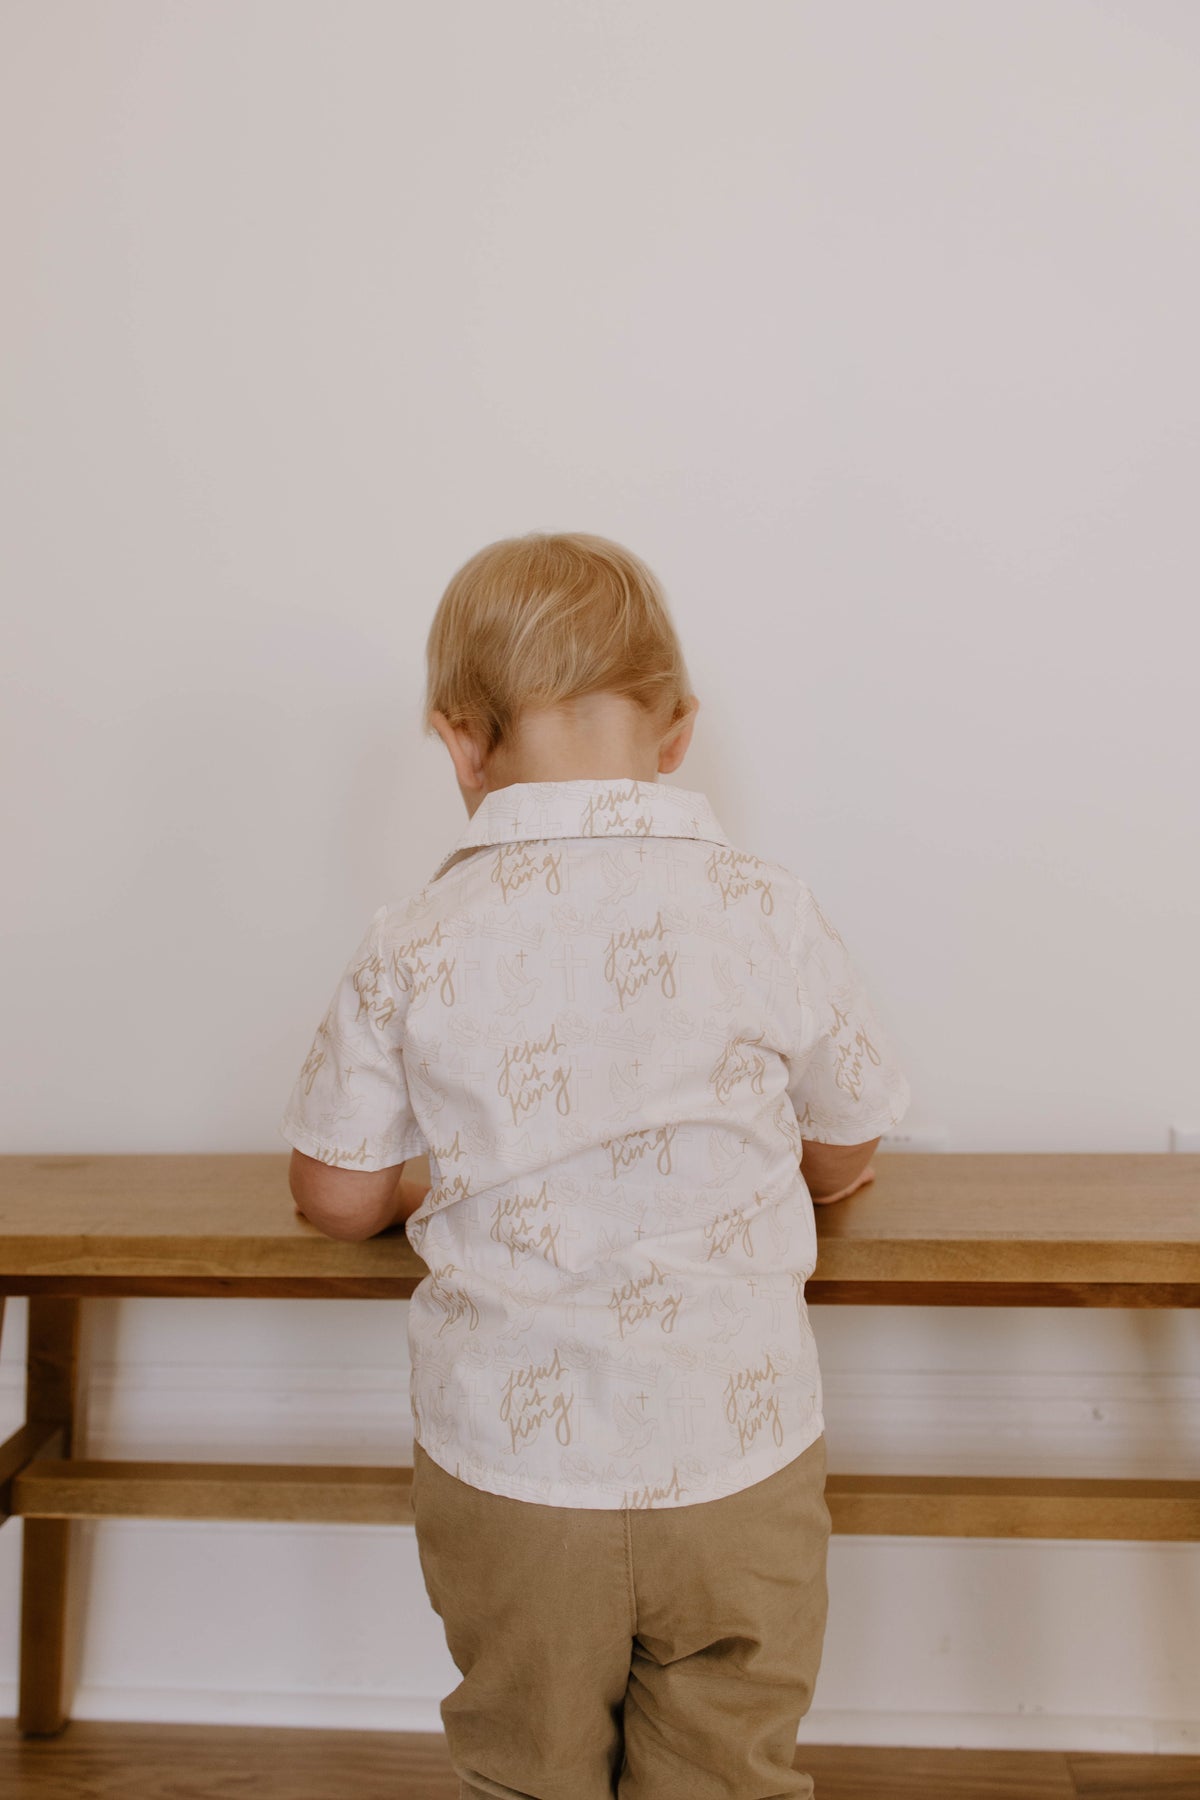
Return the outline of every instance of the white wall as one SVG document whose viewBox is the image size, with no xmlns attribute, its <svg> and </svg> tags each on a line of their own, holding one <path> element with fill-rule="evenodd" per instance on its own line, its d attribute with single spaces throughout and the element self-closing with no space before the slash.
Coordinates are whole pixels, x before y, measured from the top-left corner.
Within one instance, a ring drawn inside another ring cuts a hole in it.
<svg viewBox="0 0 1200 1800">
<path fill-rule="evenodd" d="M 1166 1150 L 1170 1125 L 1200 1126 L 1196 678 L 1200 14 L 1171 0 L 848 3 L 514 0 L 512 4 L 9 0 L 0 17 L 4 582 L 5 1073 L 0 1148 L 9 1151 L 281 1150 L 277 1117 L 337 973 L 378 901 L 420 886 L 466 821 L 447 758 L 417 726 L 425 630 L 448 575 L 483 542 L 533 528 L 599 530 L 636 548 L 666 582 L 703 708 L 679 785 L 704 788 L 731 836 L 805 875 L 845 933 L 911 1073 L 911 1129 L 944 1130 L 953 1150 Z M 833 1540 L 827 1654 L 807 1739 L 1194 1748 L 1200 1676 L 1184 1650 L 1200 1590 L 1196 1547 Z M 455 1678 L 406 1533 L 128 1522 L 85 1527 L 90 1592 L 78 1714 L 425 1724 Z M 1200 1431 L 1200 1326 L 1194 1315 L 817 1308 L 833 1468 L 1194 1474 Z M 402 1310 L 377 1304 L 157 1301 L 92 1305 L 87 1453 L 134 1454 L 410 1459 Z M 15 1680 L 18 1525 L 0 1534 L 0 1682 Z M 26 1305 L 9 1302 L 0 1401 L 16 1419 Z M 186 1594 L 188 1633 L 163 1622 L 161 1592 Z"/>
</svg>

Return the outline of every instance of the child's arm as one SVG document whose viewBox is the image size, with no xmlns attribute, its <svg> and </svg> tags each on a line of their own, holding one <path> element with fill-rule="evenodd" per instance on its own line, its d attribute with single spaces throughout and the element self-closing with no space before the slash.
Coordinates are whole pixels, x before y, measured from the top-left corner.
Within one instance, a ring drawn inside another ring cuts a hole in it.
<svg viewBox="0 0 1200 1800">
<path fill-rule="evenodd" d="M 880 1133 L 900 1122 L 911 1101 L 910 1089 L 846 946 L 805 883 L 801 884 L 796 921 L 790 948 L 801 1011 L 789 1060 L 789 1093 L 801 1131 L 801 1173 L 812 1199 L 821 1204 L 844 1198 L 875 1179 L 869 1162 L 882 1137 L 860 1138 L 862 1130 Z"/>
<path fill-rule="evenodd" d="M 293 1148 L 288 1180 L 298 1214 L 327 1235 L 345 1241 L 362 1241 L 406 1220 L 415 1212 L 430 1189 L 427 1156 L 421 1156 L 392 1167 L 370 1172 L 330 1166 Z M 427 1175 L 422 1180 L 422 1165 Z"/>
<path fill-rule="evenodd" d="M 881 1139 L 877 1137 L 861 1144 L 846 1146 L 824 1144 L 802 1139 L 801 1173 L 814 1203 L 826 1203 L 842 1199 L 873 1180 L 875 1173 L 869 1162 Z"/>
<path fill-rule="evenodd" d="M 404 1221 L 416 1211 L 429 1187 L 427 1162 L 421 1178 L 427 1143 L 411 1104 L 403 1053 L 407 993 L 393 977 L 387 905 L 379 907 L 336 987 L 293 1088 L 280 1125 L 281 1136 L 293 1147 L 288 1180 L 298 1213 L 330 1237 L 345 1241 L 363 1241 Z"/>
<path fill-rule="evenodd" d="M 403 1165 L 395 1196 L 397 1208 L 395 1222 L 408 1219 L 420 1206 L 431 1189 L 431 1182 L 428 1155 L 420 1155 L 409 1160 Z"/>
</svg>

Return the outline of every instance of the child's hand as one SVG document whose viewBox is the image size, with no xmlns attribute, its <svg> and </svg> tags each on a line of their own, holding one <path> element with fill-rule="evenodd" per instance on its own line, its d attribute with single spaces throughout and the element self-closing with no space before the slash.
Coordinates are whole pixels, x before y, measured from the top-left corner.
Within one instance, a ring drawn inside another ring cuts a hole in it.
<svg viewBox="0 0 1200 1800">
<path fill-rule="evenodd" d="M 873 1166 L 869 1164 L 851 1184 L 833 1194 L 821 1197 L 813 1196 L 814 1204 L 825 1204 L 844 1199 L 875 1179 L 875 1172 Z"/>
</svg>

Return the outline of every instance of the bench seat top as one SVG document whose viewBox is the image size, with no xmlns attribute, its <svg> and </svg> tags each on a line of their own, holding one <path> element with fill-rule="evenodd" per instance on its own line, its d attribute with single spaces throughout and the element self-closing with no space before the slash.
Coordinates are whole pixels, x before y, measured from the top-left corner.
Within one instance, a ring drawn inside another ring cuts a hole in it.
<svg viewBox="0 0 1200 1800">
<path fill-rule="evenodd" d="M 815 1208 L 819 1258 L 806 1290 L 812 1300 L 1023 1304 L 1086 1304 L 1200 1304 L 1200 1154 L 1136 1153 L 879 1153 L 875 1156 L 876 1180 L 845 1201 Z M 408 1296 L 428 1270 L 406 1241 L 403 1223 L 360 1244 L 332 1240 L 296 1214 L 287 1183 L 287 1154 L 0 1155 L 0 1293 L 298 1295 L 388 1298 Z"/>
</svg>

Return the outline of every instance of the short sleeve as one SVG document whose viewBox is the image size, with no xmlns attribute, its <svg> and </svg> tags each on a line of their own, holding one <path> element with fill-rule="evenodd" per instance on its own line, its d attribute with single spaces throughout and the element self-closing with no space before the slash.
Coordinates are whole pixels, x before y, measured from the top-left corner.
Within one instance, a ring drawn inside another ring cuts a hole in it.
<svg viewBox="0 0 1200 1800">
<path fill-rule="evenodd" d="M 327 1164 L 366 1171 L 390 1167 L 426 1151 L 427 1144 L 412 1110 L 403 1060 L 403 1027 L 406 1004 L 401 985 L 394 981 L 382 933 L 388 907 L 380 906 L 338 983 L 290 1095 L 279 1128 L 284 1139 L 300 1151 Z"/>
<path fill-rule="evenodd" d="M 842 938 L 805 884 L 801 884 L 791 951 L 799 1005 L 799 1023 L 789 1064 L 788 1092 L 804 1139 L 833 1145 L 851 1145 L 877 1138 L 903 1118 L 911 1102 L 910 1088 Z"/>
</svg>

